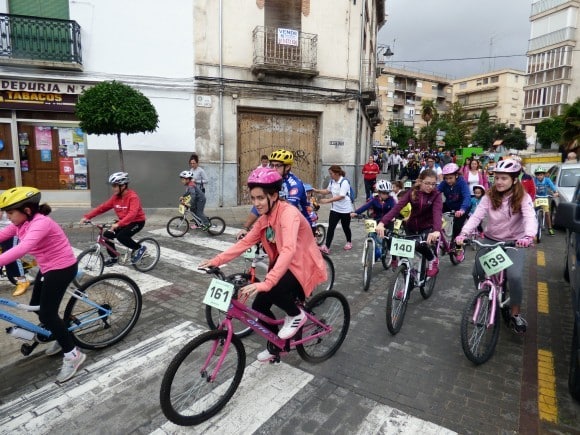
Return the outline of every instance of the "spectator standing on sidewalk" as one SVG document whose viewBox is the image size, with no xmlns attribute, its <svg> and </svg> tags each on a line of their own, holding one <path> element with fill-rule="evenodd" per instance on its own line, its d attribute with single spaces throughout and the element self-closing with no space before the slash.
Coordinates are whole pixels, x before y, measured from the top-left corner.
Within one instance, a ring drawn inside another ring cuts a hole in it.
<svg viewBox="0 0 580 435">
<path fill-rule="evenodd" d="M 380 169 L 378 164 L 374 160 L 372 154 L 368 159 L 367 163 L 363 166 L 362 171 L 363 176 L 364 180 L 366 199 L 367 201 L 372 199 L 374 188 L 378 174 L 380 173 Z"/>
<path fill-rule="evenodd" d="M 201 191 L 205 194 L 206 188 L 209 181 L 204 169 L 199 166 L 199 158 L 197 154 L 193 153 L 190 157 L 189 163 L 190 165 L 190 171 L 193 175 L 193 179 Z"/>
</svg>

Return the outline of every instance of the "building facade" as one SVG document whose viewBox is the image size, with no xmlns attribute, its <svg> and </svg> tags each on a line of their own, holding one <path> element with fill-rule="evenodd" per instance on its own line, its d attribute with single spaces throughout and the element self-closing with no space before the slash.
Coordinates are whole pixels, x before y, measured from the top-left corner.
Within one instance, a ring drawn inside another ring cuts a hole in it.
<svg viewBox="0 0 580 435">
<path fill-rule="evenodd" d="M 197 0 L 195 4 L 195 146 L 200 158 L 200 163 L 210 178 L 208 204 L 221 205 L 245 204 L 249 202 L 245 181 L 251 170 L 259 164 L 261 155 L 268 155 L 275 149 L 284 148 L 294 152 L 295 159 L 293 171 L 306 182 L 319 187 L 328 184 L 328 166 L 335 164 L 341 165 L 355 183 L 360 184 L 359 171 L 372 147 L 372 134 L 378 122 L 376 103 L 376 33 L 385 21 L 384 0 L 354 0 L 339 2 L 332 0 Z"/>
<path fill-rule="evenodd" d="M 580 56 L 572 54 L 577 48 L 580 37 L 580 1 L 562 0 L 540 0 L 532 2 L 530 15 L 531 27 L 531 32 L 527 56 L 527 83 L 524 87 L 525 94 L 522 125 L 531 127 L 545 119 L 562 114 L 564 105 L 573 103 L 580 95 Z"/>
<path fill-rule="evenodd" d="M 452 99 L 452 91 L 451 80 L 445 77 L 425 73 L 417 71 L 386 66 L 381 66 L 378 80 L 379 100 L 379 110 L 382 122 L 374 135 L 375 142 L 384 145 L 390 145 L 390 140 L 388 134 L 388 126 L 391 121 L 411 127 L 417 135 L 422 127 L 426 126 L 426 122 L 421 117 L 422 100 L 432 100 L 438 112 L 443 113 L 450 108 Z"/>
<path fill-rule="evenodd" d="M 487 110 L 491 122 L 498 123 L 503 123 L 512 128 L 521 128 L 521 121 L 524 96 L 525 72 L 511 69 L 504 69 L 471 76 L 453 81 L 453 101 L 461 103 L 473 130 L 475 129 L 480 115 L 483 110 Z"/>
</svg>

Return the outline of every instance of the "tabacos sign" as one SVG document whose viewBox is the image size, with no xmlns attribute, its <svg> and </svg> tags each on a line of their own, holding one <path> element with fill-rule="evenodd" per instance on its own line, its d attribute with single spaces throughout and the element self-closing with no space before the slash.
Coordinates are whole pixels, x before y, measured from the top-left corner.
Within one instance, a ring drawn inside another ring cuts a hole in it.
<svg viewBox="0 0 580 435">
<path fill-rule="evenodd" d="M 9 80 L 5 79 L 0 81 L 0 108 L 8 109 L 23 110 L 55 111 L 60 112 L 74 112 L 78 96 L 82 91 L 91 87 L 90 85 L 66 83 L 29 81 L 19 80 Z"/>
</svg>

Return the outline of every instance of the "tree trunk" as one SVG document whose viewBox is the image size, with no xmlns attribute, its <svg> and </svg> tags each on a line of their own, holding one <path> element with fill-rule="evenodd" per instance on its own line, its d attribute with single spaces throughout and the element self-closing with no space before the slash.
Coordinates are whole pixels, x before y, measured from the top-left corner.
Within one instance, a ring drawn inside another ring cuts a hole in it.
<svg viewBox="0 0 580 435">
<path fill-rule="evenodd" d="M 118 145 L 120 160 L 120 164 L 121 170 L 122 172 L 126 172 L 125 169 L 123 156 L 121 140 L 121 133 L 117 133 Z"/>
</svg>

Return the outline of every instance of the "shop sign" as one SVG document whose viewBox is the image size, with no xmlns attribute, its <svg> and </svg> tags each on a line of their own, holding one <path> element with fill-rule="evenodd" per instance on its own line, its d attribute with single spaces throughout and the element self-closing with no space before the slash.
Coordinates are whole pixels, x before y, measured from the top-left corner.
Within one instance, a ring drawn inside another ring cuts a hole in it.
<svg viewBox="0 0 580 435">
<path fill-rule="evenodd" d="M 0 109 L 31 110 L 65 112 L 74 113 L 78 95 L 93 85 L 88 84 L 83 84 L 50 82 L 12 79 L 0 79 Z"/>
</svg>

